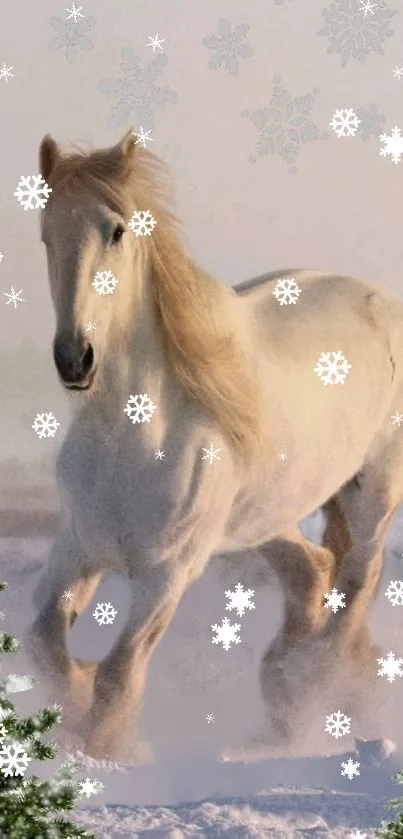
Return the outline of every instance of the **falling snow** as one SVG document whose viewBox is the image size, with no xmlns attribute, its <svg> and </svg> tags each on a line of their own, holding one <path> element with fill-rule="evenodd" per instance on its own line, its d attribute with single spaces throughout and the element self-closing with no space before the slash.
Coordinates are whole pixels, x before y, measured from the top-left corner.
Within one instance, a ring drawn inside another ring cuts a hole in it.
<svg viewBox="0 0 403 839">
<path fill-rule="evenodd" d="M 209 448 L 206 448 L 202 447 L 202 449 L 205 453 L 205 455 L 200 459 L 205 460 L 209 460 L 210 463 L 213 463 L 214 460 L 218 460 L 222 459 L 218 456 L 218 452 L 222 450 L 220 449 L 215 449 L 213 445 L 212 443 Z"/>
<path fill-rule="evenodd" d="M 377 661 L 380 666 L 377 674 L 381 676 L 381 677 L 386 676 L 389 683 L 393 682 L 397 676 L 402 678 L 403 674 L 403 658 L 396 658 L 394 652 L 389 652 L 386 659 L 382 658 L 378 659 Z"/>
<path fill-rule="evenodd" d="M 117 614 L 117 612 L 109 601 L 104 603 L 97 603 L 93 616 L 99 625 L 113 624 L 115 618 Z"/>
<path fill-rule="evenodd" d="M 226 606 L 226 610 L 231 611 L 235 608 L 238 616 L 242 617 L 245 613 L 245 609 L 254 610 L 256 606 L 251 601 L 254 595 L 254 590 L 250 589 L 244 591 L 243 585 L 239 582 L 236 586 L 234 591 L 229 590 L 225 591 L 225 597 L 230 601 Z"/>
<path fill-rule="evenodd" d="M 325 608 L 331 608 L 334 614 L 337 612 L 339 608 L 345 608 L 346 604 L 343 602 L 345 597 L 345 593 L 338 593 L 338 589 L 333 588 L 330 593 L 325 593 L 324 596 L 327 601 L 325 604 Z"/>
<path fill-rule="evenodd" d="M 12 66 L 8 67 L 7 68 L 5 64 L 4 63 L 1 69 L 0 67 L 0 79 L 3 79 L 7 84 L 9 79 L 9 78 L 13 77 L 14 79 L 14 74 L 11 72 L 13 68 Z"/>
<path fill-rule="evenodd" d="M 141 127 L 140 125 L 140 129 L 139 133 L 135 132 L 132 132 L 134 136 L 135 136 L 139 139 L 136 140 L 136 144 L 140 143 L 145 149 L 146 147 L 147 142 L 154 142 L 153 138 L 147 136 L 151 133 L 151 129 L 147 131 L 144 130 L 142 125 Z"/>
<path fill-rule="evenodd" d="M 240 628 L 240 624 L 232 624 L 231 626 L 229 619 L 225 617 L 222 620 L 221 626 L 216 624 L 212 625 L 211 626 L 212 631 L 216 633 L 216 637 L 212 639 L 212 644 L 222 644 L 224 650 L 228 651 L 232 644 L 238 645 L 242 642 L 238 634 Z"/>
<path fill-rule="evenodd" d="M 393 606 L 398 605 L 403 605 L 403 581 L 401 580 L 390 581 L 390 582 L 385 594 Z"/>
<path fill-rule="evenodd" d="M 137 238 L 139 236 L 151 235 L 152 232 L 157 223 L 149 210 L 134 211 L 128 225 Z"/>
<path fill-rule="evenodd" d="M 355 136 L 359 125 L 361 121 L 351 107 L 347 109 L 336 110 L 329 125 L 334 131 L 338 137 Z"/>
<path fill-rule="evenodd" d="M 351 780 L 356 776 L 360 776 L 360 770 L 359 772 L 360 762 L 354 762 L 350 757 L 347 762 L 341 762 L 341 775 L 346 776 Z"/>
<path fill-rule="evenodd" d="M 156 408 L 147 394 L 137 394 L 134 396 L 131 394 L 124 410 L 133 424 L 143 422 L 150 422 L 151 417 Z"/>
<path fill-rule="evenodd" d="M 390 156 L 396 165 L 400 162 L 401 157 L 403 153 L 403 137 L 401 137 L 401 129 L 395 125 L 390 135 L 384 133 L 380 135 L 380 140 L 384 145 L 380 152 L 380 156 Z"/>
<path fill-rule="evenodd" d="M 13 195 L 23 207 L 24 210 L 33 209 L 43 209 L 52 190 L 43 178 L 41 174 L 37 175 L 21 176 L 18 186 Z M 34 200 L 35 204 L 33 205 Z"/>
<path fill-rule="evenodd" d="M 314 369 L 325 386 L 336 384 L 343 384 L 351 366 L 347 361 L 342 352 L 339 351 L 335 352 L 322 352 L 315 368 Z"/>
<path fill-rule="evenodd" d="M 278 280 L 272 293 L 279 302 L 281 306 L 285 305 L 296 304 L 299 296 L 301 294 L 301 290 L 293 278 L 285 279 Z"/>
<path fill-rule="evenodd" d="M 116 287 L 118 283 L 118 281 L 111 271 L 100 271 L 96 273 L 92 286 L 95 288 L 99 295 L 113 294 Z"/>
<path fill-rule="evenodd" d="M 6 305 L 10 304 L 11 302 L 14 306 L 14 308 L 17 308 L 19 302 L 25 302 L 25 300 L 19 296 L 22 294 L 22 289 L 18 292 L 15 291 L 13 286 L 11 286 L 11 292 L 9 293 L 3 292 L 3 295 L 9 298 L 6 302 Z"/>
<path fill-rule="evenodd" d="M 325 731 L 336 739 L 350 733 L 351 718 L 347 716 L 339 710 L 326 717 Z"/>
<path fill-rule="evenodd" d="M 391 418 L 393 421 L 392 425 L 393 424 L 397 424 L 399 428 L 402 425 L 403 421 L 403 414 L 400 414 L 397 410 L 395 414 L 396 415 L 391 416 Z"/>
<path fill-rule="evenodd" d="M 60 424 L 55 418 L 52 412 L 47 413 L 37 414 L 34 422 L 32 426 L 33 429 L 37 434 L 39 438 L 45 438 L 54 437 L 58 428 Z"/>
<path fill-rule="evenodd" d="M 150 36 L 149 37 L 149 43 L 145 46 L 149 47 L 153 47 L 152 48 L 154 54 L 157 48 L 161 50 L 162 51 L 163 50 L 162 45 L 165 41 L 165 39 L 160 39 L 158 36 L 158 32 L 154 37 Z"/>
</svg>

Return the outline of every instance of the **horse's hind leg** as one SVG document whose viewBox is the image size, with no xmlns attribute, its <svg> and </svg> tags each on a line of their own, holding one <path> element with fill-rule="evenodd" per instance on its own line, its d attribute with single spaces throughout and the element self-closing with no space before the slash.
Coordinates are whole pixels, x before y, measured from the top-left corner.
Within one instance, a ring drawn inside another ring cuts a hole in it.
<svg viewBox="0 0 403 839">
<path fill-rule="evenodd" d="M 327 548 L 315 545 L 304 537 L 296 526 L 292 531 L 261 546 L 259 550 L 266 558 L 275 571 L 282 585 L 285 597 L 285 614 L 282 628 L 262 658 L 260 669 L 260 683 L 262 696 L 269 711 L 270 720 L 280 740 L 288 739 L 291 735 L 292 720 L 296 715 L 301 698 L 284 671 L 284 661 L 288 653 L 296 649 L 320 630 L 326 617 L 324 607 L 324 595 L 330 588 L 333 574 L 334 556 Z"/>
<path fill-rule="evenodd" d="M 77 662 L 70 657 L 67 644 L 67 632 L 76 619 L 86 607 L 107 569 L 93 569 L 72 533 L 64 531 L 57 539 L 52 547 L 48 565 L 37 587 L 34 598 L 38 614 L 26 633 L 24 645 L 42 675 L 48 678 L 57 698 L 62 697 L 64 703 L 69 700 L 76 708 L 84 712 L 91 702 L 93 682 L 95 677 L 96 665 Z"/>
</svg>

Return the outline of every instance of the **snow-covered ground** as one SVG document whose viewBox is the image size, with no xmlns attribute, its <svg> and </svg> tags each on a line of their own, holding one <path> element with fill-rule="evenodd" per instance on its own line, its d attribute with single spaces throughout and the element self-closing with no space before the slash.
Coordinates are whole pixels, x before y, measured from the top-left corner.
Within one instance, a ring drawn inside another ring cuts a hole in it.
<svg viewBox="0 0 403 839">
<path fill-rule="evenodd" d="M 187 593 L 169 630 L 159 646 L 151 666 L 141 727 L 153 749 L 154 760 L 145 766 L 118 766 L 81 758 L 79 778 L 96 778 L 105 785 L 102 792 L 80 805 L 75 821 L 91 829 L 99 839 L 146 837 L 274 837 L 349 837 L 358 828 L 369 836 L 387 815 L 385 802 L 401 792 L 391 781 L 391 775 L 403 766 L 403 739 L 399 717 L 403 696 L 402 680 L 382 681 L 385 699 L 380 718 L 376 719 L 379 741 L 371 743 L 355 739 L 375 736 L 362 728 L 348 735 L 337 740 L 324 732 L 324 719 L 294 754 L 274 754 L 269 742 L 256 754 L 249 747 L 244 761 L 222 760 L 231 745 L 247 741 L 261 726 L 265 711 L 258 687 L 259 660 L 282 621 L 282 595 L 274 577 L 255 553 L 238 557 L 214 559 L 205 575 Z M 44 524 L 40 539 L 21 527 L 24 517 L 9 518 L 6 537 L 0 540 L 1 578 L 10 584 L 0 601 L 7 628 L 20 638 L 33 613 L 32 593 L 51 544 L 52 510 L 40 517 Z M 83 658 L 101 658 L 112 644 L 124 622 L 129 598 L 124 580 L 113 575 L 103 582 L 85 614 L 80 617 L 71 634 L 71 652 Z M 400 518 L 395 519 L 390 532 L 388 558 L 371 621 L 373 635 L 386 657 L 389 650 L 403 656 L 402 607 L 392 607 L 384 593 L 389 580 L 402 578 L 403 529 Z M 220 623 L 225 613 L 224 589 L 232 588 L 239 581 L 254 589 L 256 609 L 242 618 L 242 643 L 227 652 L 211 644 L 211 623 Z M 16 704 L 23 714 L 46 704 L 46 697 L 38 683 L 33 690 L 15 695 Z M 110 601 L 119 612 L 113 626 L 99 626 L 91 615 L 98 601 Z M 22 649 L 16 656 L 5 656 L 3 673 L 33 673 Z M 360 764 L 360 775 L 351 779 L 341 775 L 341 762 L 351 757 Z M 319 523 L 315 517 L 304 526 L 307 535 L 317 535 Z M 363 706 L 368 706 L 370 719 L 371 697 L 362 695 Z M 32 771 L 41 776 L 43 767 L 32 766 Z M 206 715 L 213 714 L 214 722 L 207 723 Z"/>
</svg>

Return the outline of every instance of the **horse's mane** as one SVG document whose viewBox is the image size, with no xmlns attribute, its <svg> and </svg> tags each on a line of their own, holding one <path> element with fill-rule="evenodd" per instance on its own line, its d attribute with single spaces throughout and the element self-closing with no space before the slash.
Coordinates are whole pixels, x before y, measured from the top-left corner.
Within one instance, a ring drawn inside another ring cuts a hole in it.
<svg viewBox="0 0 403 839">
<path fill-rule="evenodd" d="M 214 417 L 224 434 L 249 470 L 258 471 L 262 456 L 262 416 L 261 398 L 253 365 L 236 334 L 235 295 L 232 290 L 198 267 L 186 254 L 179 240 L 177 229 L 179 221 L 169 204 L 171 192 L 168 173 L 163 163 L 151 151 L 137 147 L 129 160 L 115 153 L 115 149 L 63 152 L 47 180 L 53 191 L 44 213 L 51 207 L 52 199 L 61 190 L 71 192 L 79 185 L 97 194 L 115 211 L 128 218 L 134 210 L 148 209 L 157 221 L 151 236 L 138 237 L 139 247 L 144 248 L 152 266 L 152 287 L 157 318 L 162 334 L 168 362 L 177 380 L 190 395 L 204 405 Z"/>
</svg>

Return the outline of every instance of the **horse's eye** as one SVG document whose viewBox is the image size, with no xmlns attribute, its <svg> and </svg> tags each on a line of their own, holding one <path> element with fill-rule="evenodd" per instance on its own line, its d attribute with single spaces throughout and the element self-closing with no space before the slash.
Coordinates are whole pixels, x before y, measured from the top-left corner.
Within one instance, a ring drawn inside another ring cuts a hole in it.
<svg viewBox="0 0 403 839">
<path fill-rule="evenodd" d="M 112 244 L 118 244 L 120 241 L 125 231 L 125 228 L 120 224 L 118 224 L 115 229 L 112 236 Z"/>
</svg>

